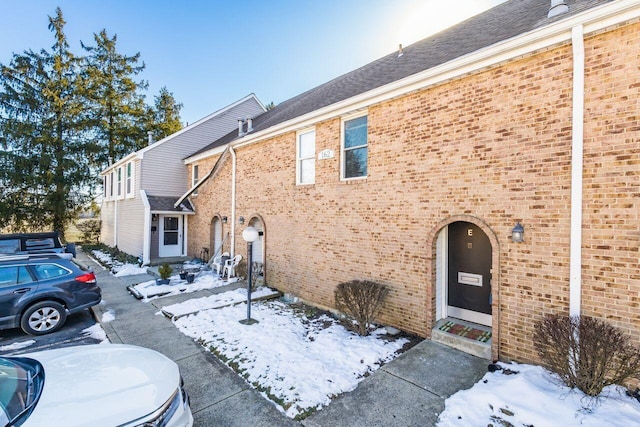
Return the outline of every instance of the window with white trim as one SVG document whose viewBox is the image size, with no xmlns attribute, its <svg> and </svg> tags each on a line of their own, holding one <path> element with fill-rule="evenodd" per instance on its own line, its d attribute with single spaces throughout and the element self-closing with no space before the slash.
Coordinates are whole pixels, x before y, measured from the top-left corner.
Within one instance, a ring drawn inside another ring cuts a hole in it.
<svg viewBox="0 0 640 427">
<path fill-rule="evenodd" d="M 195 165 L 192 165 L 192 187 L 194 187 L 199 181 L 199 167 L 197 164 L 193 164 Z M 193 196 L 197 196 L 198 193 L 197 190 L 192 193 Z"/>
<path fill-rule="evenodd" d="M 343 121 L 342 128 L 342 154 L 341 158 L 342 164 L 342 178 L 345 179 L 367 177 L 368 149 L 368 124 L 367 115 L 358 117 Z"/>
<path fill-rule="evenodd" d="M 109 178 L 109 197 L 112 198 L 113 198 L 114 194 L 114 173 L 113 169 L 110 173 Z"/>
<path fill-rule="evenodd" d="M 119 198 L 122 197 L 122 167 L 118 167 L 116 171 L 117 175 L 117 195 Z"/>
<path fill-rule="evenodd" d="M 103 197 L 106 199 L 108 195 L 108 175 L 104 175 L 106 176 L 103 176 Z"/>
<path fill-rule="evenodd" d="M 315 184 L 315 129 L 302 131 L 297 134 L 296 174 L 297 176 L 296 185 Z"/>
<path fill-rule="evenodd" d="M 134 170 L 133 166 L 133 162 L 128 162 L 125 167 L 125 192 L 127 197 L 133 197 L 134 195 L 133 174 Z"/>
</svg>

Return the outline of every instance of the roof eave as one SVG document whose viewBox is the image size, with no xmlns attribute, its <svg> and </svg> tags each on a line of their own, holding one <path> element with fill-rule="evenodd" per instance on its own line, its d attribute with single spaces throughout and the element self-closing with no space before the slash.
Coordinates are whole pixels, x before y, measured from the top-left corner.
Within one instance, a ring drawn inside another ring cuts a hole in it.
<svg viewBox="0 0 640 427">
<path fill-rule="evenodd" d="M 377 88 L 286 121 L 257 132 L 248 134 L 227 144 L 237 148 L 308 126 L 315 123 L 363 109 L 371 105 L 406 95 L 406 94 L 510 60 L 571 41 L 572 27 L 583 25 L 585 35 L 640 17 L 640 4 L 635 0 L 619 0 L 611 3 L 607 3 L 565 18 L 548 25 L 503 41 L 455 59 Z M 186 164 L 218 154 L 225 145 L 198 154 L 185 159 Z"/>
</svg>

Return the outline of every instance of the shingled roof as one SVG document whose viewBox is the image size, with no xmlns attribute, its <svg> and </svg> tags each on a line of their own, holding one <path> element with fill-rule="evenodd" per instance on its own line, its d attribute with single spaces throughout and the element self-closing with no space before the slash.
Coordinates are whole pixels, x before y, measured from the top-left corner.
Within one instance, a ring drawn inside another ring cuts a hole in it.
<svg viewBox="0 0 640 427">
<path fill-rule="evenodd" d="M 510 0 L 434 35 L 404 48 L 401 57 L 395 52 L 283 102 L 253 119 L 253 133 L 263 130 L 319 109 L 336 103 L 445 63 L 465 55 L 528 32 L 586 10 L 614 0 L 565 0 L 570 11 L 552 18 L 547 17 L 551 4 L 551 0 Z M 199 151 L 195 155 L 222 146 L 239 138 L 237 129 Z"/>
</svg>

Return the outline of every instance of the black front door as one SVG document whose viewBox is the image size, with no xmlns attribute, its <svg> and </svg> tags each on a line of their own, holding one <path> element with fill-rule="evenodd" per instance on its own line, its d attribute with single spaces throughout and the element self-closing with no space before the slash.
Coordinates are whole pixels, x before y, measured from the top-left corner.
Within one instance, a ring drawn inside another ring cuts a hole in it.
<svg viewBox="0 0 640 427">
<path fill-rule="evenodd" d="M 453 312 L 455 308 L 491 315 L 491 276 L 492 248 L 488 236 L 476 225 L 466 222 L 456 222 L 448 225 L 448 306 L 453 308 Z M 459 315 L 454 317 L 465 317 Z"/>
</svg>

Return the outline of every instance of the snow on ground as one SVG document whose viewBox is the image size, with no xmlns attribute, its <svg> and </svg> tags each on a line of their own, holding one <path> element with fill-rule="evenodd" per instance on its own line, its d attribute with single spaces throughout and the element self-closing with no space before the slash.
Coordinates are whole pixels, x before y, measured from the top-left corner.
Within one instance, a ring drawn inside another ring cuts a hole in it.
<svg viewBox="0 0 640 427">
<path fill-rule="evenodd" d="M 114 266 L 113 268 L 115 272 L 115 276 L 118 277 L 133 275 L 143 274 L 147 274 L 147 267 L 141 267 L 136 265 L 130 264 L 123 264 L 118 267 Z"/>
<path fill-rule="evenodd" d="M 206 297 L 196 298 L 189 300 L 185 302 L 162 307 L 162 311 L 169 314 L 173 317 L 181 317 L 187 314 L 195 313 L 203 310 L 216 309 L 247 301 L 247 294 L 246 289 L 237 289 L 235 290 L 226 292 Z M 251 293 L 252 301 L 272 295 L 276 295 L 279 293 L 266 287 L 261 287 Z"/>
<path fill-rule="evenodd" d="M 116 260 L 112 259 L 111 255 L 99 250 L 93 250 L 92 253 L 95 258 L 102 264 L 105 265 L 110 266 L 112 272 L 115 276 L 119 277 L 131 275 L 144 274 L 147 272 L 147 267 L 141 267 L 137 265 L 131 264 L 126 264 Z"/>
<path fill-rule="evenodd" d="M 445 410 L 439 417 L 438 427 L 470 427 L 491 425 L 532 426 L 594 427 L 639 425 L 640 415 L 640 401 L 626 395 L 623 387 L 610 386 L 605 389 L 599 399 L 595 401 L 577 390 L 571 390 L 560 383 L 540 366 L 498 363 L 502 370 L 487 374 L 469 390 L 460 391 L 445 401 Z"/>
<path fill-rule="evenodd" d="M 36 343 L 36 340 L 29 340 L 25 341 L 2 346 L 0 346 L 0 352 L 6 352 L 18 350 L 28 347 Z"/>
<path fill-rule="evenodd" d="M 84 329 L 82 333 L 84 336 L 93 338 L 101 341 L 101 344 L 110 343 L 104 330 L 98 322 L 92 326 Z"/>
<path fill-rule="evenodd" d="M 278 301 L 252 303 L 252 318 L 260 322 L 252 325 L 239 324 L 239 320 L 246 319 L 246 303 L 213 310 L 207 310 L 175 320 L 175 325 L 185 334 L 201 342 L 242 375 L 248 383 L 257 388 L 275 402 L 277 407 L 288 416 L 292 418 L 305 412 L 328 405 L 333 397 L 356 388 L 365 375 L 376 370 L 384 363 L 392 359 L 408 340 L 404 338 L 389 341 L 381 337 L 385 330 L 381 329 L 366 338 L 347 330 L 331 317 L 324 315 L 318 318 L 309 318 L 301 311 L 296 312 L 292 307 Z"/>
<path fill-rule="evenodd" d="M 144 302 L 148 302 L 160 296 L 170 296 L 185 293 L 195 292 L 199 290 L 208 289 L 224 286 L 238 281 L 237 277 L 229 280 L 223 280 L 218 278 L 211 272 L 200 272 L 196 277 L 193 283 L 188 283 L 184 280 L 179 279 L 179 275 L 171 276 L 169 285 L 158 285 L 155 280 L 140 283 L 134 286 L 135 291 L 142 296 Z"/>
<path fill-rule="evenodd" d="M 112 321 L 115 320 L 115 313 L 113 309 L 109 309 L 109 310 L 103 313 L 102 316 L 101 322 L 103 323 L 107 323 Z"/>
</svg>

